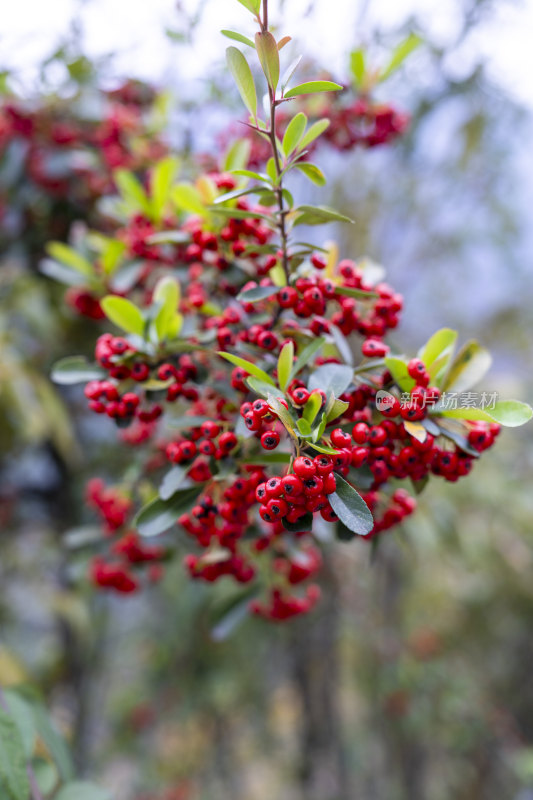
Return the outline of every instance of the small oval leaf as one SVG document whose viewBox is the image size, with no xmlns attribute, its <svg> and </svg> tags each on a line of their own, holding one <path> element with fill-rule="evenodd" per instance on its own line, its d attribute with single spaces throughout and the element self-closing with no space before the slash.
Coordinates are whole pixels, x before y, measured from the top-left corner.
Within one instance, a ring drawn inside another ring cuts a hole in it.
<svg viewBox="0 0 533 800">
<path fill-rule="evenodd" d="M 255 86 L 252 73 L 247 61 L 241 51 L 234 47 L 228 47 L 226 53 L 228 66 L 232 74 L 242 99 L 246 107 L 254 118 L 257 114 L 257 98 Z"/>
<path fill-rule="evenodd" d="M 342 90 L 343 86 L 330 81 L 310 81 L 299 85 L 284 93 L 284 97 L 287 99 L 301 95 L 318 93 L 322 92 L 337 91 Z"/>
<path fill-rule="evenodd" d="M 374 526 L 374 521 L 371 512 L 361 496 L 346 480 L 337 473 L 335 475 L 337 487 L 335 492 L 328 496 L 331 506 L 343 524 L 350 530 L 359 535 L 365 535 L 371 532 Z"/>
</svg>

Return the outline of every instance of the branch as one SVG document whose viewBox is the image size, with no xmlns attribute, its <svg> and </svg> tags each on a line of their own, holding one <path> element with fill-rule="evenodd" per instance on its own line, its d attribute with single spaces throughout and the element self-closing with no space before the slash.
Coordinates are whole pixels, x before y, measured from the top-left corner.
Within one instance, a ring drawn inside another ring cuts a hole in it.
<svg viewBox="0 0 533 800">
<path fill-rule="evenodd" d="M 278 103 L 275 97 L 275 93 L 269 84 L 270 118 L 270 128 L 268 132 L 268 137 L 270 140 L 277 179 L 277 185 L 275 189 L 277 200 L 279 219 L 278 225 L 282 255 L 282 264 L 287 284 L 289 283 L 290 271 L 290 261 L 288 253 L 288 237 L 286 225 L 286 216 L 288 212 L 284 204 L 282 175 L 283 171 L 278 151 L 276 139 L 276 110 Z M 263 0 L 263 22 L 262 31 L 268 30 L 268 0 Z"/>
</svg>

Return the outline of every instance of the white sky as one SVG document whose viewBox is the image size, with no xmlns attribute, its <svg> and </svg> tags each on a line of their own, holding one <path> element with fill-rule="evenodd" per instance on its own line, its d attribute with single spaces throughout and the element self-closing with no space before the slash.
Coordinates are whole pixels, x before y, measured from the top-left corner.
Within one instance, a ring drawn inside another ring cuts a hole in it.
<svg viewBox="0 0 533 800">
<path fill-rule="evenodd" d="M 15 0 L 0 0 L 2 19 L 0 34 L 0 62 L 18 70 L 26 80 L 31 80 L 33 69 L 68 28 L 69 21 L 76 17 L 81 21 L 86 51 L 91 57 L 112 52 L 118 53 L 115 63 L 118 72 L 157 80 L 209 75 L 210 65 L 220 60 L 227 41 L 218 33 L 221 27 L 252 33 L 253 25 L 250 15 L 236 0 L 207 0 L 199 39 L 194 48 L 173 46 L 164 34 L 164 28 L 179 29 L 182 21 L 176 0 Z M 343 73 L 346 65 L 346 52 L 377 23 L 381 30 L 393 29 L 414 11 L 418 11 L 434 37 L 445 43 L 457 28 L 459 0 L 314 0 L 312 14 L 304 16 L 312 0 L 285 0 L 283 32 L 290 32 L 303 48 L 335 72 Z M 483 23 L 461 59 L 466 64 L 480 53 L 488 58 L 492 74 L 515 96 L 533 107 L 533 47 L 533 0 L 499 0 L 489 23 Z M 192 13 L 199 8 L 202 0 L 182 0 L 181 6 Z M 270 0 L 274 19 L 281 0 Z M 362 5 L 367 9 L 362 27 L 359 19 Z"/>
</svg>

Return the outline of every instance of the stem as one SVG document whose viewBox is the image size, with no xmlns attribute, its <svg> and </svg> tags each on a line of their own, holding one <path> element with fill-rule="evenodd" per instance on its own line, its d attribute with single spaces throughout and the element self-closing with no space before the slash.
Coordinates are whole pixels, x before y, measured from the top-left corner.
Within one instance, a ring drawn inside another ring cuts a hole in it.
<svg viewBox="0 0 533 800">
<path fill-rule="evenodd" d="M 288 250 L 288 236 L 286 224 L 286 216 L 288 212 L 284 204 L 282 174 L 283 170 L 280 159 L 276 141 L 276 109 L 278 104 L 275 98 L 275 92 L 269 84 L 270 116 L 270 128 L 268 132 L 268 137 L 270 141 L 274 161 L 277 180 L 275 190 L 277 201 L 279 220 L 278 225 L 282 255 L 282 264 L 287 284 L 289 283 L 290 269 Z M 263 16 L 262 31 L 266 32 L 268 28 L 268 0 L 263 0 Z"/>
</svg>

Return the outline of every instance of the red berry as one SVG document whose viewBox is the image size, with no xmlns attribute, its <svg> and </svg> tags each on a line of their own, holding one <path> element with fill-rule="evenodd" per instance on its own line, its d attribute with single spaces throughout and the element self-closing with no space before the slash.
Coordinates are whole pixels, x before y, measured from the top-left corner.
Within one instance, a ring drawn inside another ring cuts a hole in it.
<svg viewBox="0 0 533 800">
<path fill-rule="evenodd" d="M 291 397 L 294 403 L 298 406 L 304 406 L 307 402 L 309 398 L 310 394 L 308 390 L 304 387 L 300 387 L 295 389 L 291 393 Z"/>
<path fill-rule="evenodd" d="M 374 357 L 381 358 L 387 355 L 390 349 L 389 346 L 379 339 L 369 338 L 362 344 L 362 352 L 365 357 Z"/>
<path fill-rule="evenodd" d="M 209 420 L 202 422 L 200 427 L 203 435 L 210 439 L 215 438 L 220 432 L 220 426 L 216 422 Z"/>
<path fill-rule="evenodd" d="M 414 379 L 418 385 L 426 386 L 429 384 L 430 376 L 423 361 L 417 358 L 415 358 L 410 360 L 407 366 L 407 370 L 410 377 Z"/>
<path fill-rule="evenodd" d="M 279 497 L 268 500 L 267 507 L 268 512 L 272 517 L 274 519 L 282 518 L 287 514 L 289 509 L 288 505 L 284 499 Z"/>
<path fill-rule="evenodd" d="M 351 444 L 351 438 L 349 434 L 345 432 L 340 428 L 335 428 L 331 433 L 331 440 L 333 445 L 338 448 L 349 447 Z"/>
<path fill-rule="evenodd" d="M 263 448 L 267 450 L 271 450 L 275 449 L 278 445 L 280 441 L 280 435 L 275 431 L 268 431 L 263 433 L 261 437 L 261 444 Z"/>
<path fill-rule="evenodd" d="M 266 496 L 270 499 L 279 497 L 283 495 L 283 486 L 280 478 L 274 477 L 268 480 L 265 485 L 266 491 Z"/>
<path fill-rule="evenodd" d="M 303 479 L 310 478 L 316 474 L 316 467 L 313 461 L 309 458 L 305 456 L 300 456 L 295 459 L 293 466 L 294 472 L 298 477 Z"/>
<path fill-rule="evenodd" d="M 336 479 L 334 473 L 330 473 L 323 477 L 324 491 L 324 495 L 328 495 L 336 491 Z"/>
<path fill-rule="evenodd" d="M 285 496 L 295 497 L 302 494 L 304 490 L 304 485 L 301 479 L 295 474 L 290 473 L 282 478 L 282 484 Z"/>
<path fill-rule="evenodd" d="M 334 466 L 332 460 L 326 455 L 319 455 L 314 458 L 314 462 L 316 467 L 316 471 L 319 476 L 323 477 L 333 472 Z"/>
<path fill-rule="evenodd" d="M 221 434 L 218 441 L 218 445 L 221 450 L 225 453 L 231 452 L 235 447 L 238 443 L 237 436 L 232 431 L 228 431 Z"/>
<path fill-rule="evenodd" d="M 323 479 L 316 475 L 304 479 L 304 491 L 307 496 L 311 497 L 315 497 L 323 493 L 324 485 Z"/>
<path fill-rule="evenodd" d="M 365 423 L 361 422 L 356 424 L 352 430 L 352 437 L 354 441 L 358 444 L 364 444 L 369 440 L 370 427 Z"/>
</svg>

